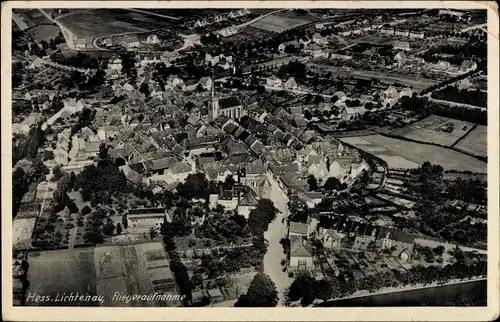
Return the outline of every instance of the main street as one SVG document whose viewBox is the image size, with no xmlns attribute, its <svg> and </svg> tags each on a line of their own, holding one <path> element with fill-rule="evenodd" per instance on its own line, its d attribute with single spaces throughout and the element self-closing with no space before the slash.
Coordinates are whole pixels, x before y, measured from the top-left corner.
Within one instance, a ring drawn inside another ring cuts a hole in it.
<svg viewBox="0 0 500 322">
<path fill-rule="evenodd" d="M 280 212 L 275 220 L 271 222 L 268 229 L 265 234 L 265 238 L 269 243 L 267 248 L 267 252 L 264 257 L 264 271 L 271 279 L 275 284 L 279 295 L 279 302 L 278 306 L 283 306 L 286 289 L 291 285 L 292 280 L 284 270 L 281 261 L 286 258 L 286 256 L 283 251 L 283 247 L 280 242 L 281 238 L 286 237 L 287 229 L 286 220 L 284 220 L 288 215 L 288 198 L 270 173 L 266 174 L 271 182 L 271 193 L 269 197 L 273 202 L 275 206 Z"/>
</svg>

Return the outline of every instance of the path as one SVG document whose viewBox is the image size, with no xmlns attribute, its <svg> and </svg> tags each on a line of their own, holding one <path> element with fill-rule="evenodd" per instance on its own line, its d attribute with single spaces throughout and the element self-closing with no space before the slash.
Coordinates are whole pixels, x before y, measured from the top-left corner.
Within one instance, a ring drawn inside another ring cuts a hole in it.
<svg viewBox="0 0 500 322">
<path fill-rule="evenodd" d="M 279 296 L 279 301 L 278 306 L 283 306 L 284 300 L 284 294 L 286 290 L 292 283 L 292 279 L 288 277 L 287 272 L 283 272 L 283 267 L 281 264 L 281 260 L 287 258 L 283 251 L 283 247 L 280 242 L 281 238 L 285 236 L 287 231 L 286 220 L 281 219 L 288 217 L 288 198 L 281 189 L 276 181 L 270 173 L 267 174 L 271 184 L 271 194 L 269 198 L 272 200 L 275 206 L 280 212 L 275 220 L 271 222 L 268 229 L 265 233 L 265 237 L 269 243 L 264 259 L 264 271 L 271 279 L 275 283 Z"/>
<path fill-rule="evenodd" d="M 29 27 L 23 19 L 17 14 L 13 11 L 12 12 L 12 18 L 14 22 L 18 27 L 21 31 L 28 29 Z"/>
<path fill-rule="evenodd" d="M 243 28 L 252 24 L 256 22 L 273 14 L 289 10 L 290 9 L 279 9 L 260 16 L 255 18 L 254 19 L 236 26 L 237 29 Z"/>
<path fill-rule="evenodd" d="M 164 18 L 175 20 L 180 20 L 180 18 L 167 15 L 155 13 L 153 12 L 143 10 L 128 8 L 123 8 L 126 10 L 132 11 L 144 14 L 151 15 L 159 17 Z"/>
<path fill-rule="evenodd" d="M 55 19 L 50 16 L 52 15 L 47 14 L 43 9 L 39 8 L 37 9 L 48 19 L 56 24 L 60 29 L 66 41 L 68 48 L 73 50 L 77 50 L 76 45 L 76 36 L 68 29 Z"/>
<path fill-rule="evenodd" d="M 485 30 L 482 28 L 487 27 L 487 23 L 483 23 L 485 24 L 481 24 L 465 28 L 459 31 L 462 32 L 466 32 L 476 29 L 481 29 Z"/>
<path fill-rule="evenodd" d="M 415 238 L 415 244 L 418 244 L 422 246 L 428 246 L 432 248 L 436 247 L 440 245 L 444 247 L 446 251 L 447 250 L 451 250 L 456 248 L 456 244 L 454 244 L 443 242 L 431 240 L 420 238 Z M 459 247 L 462 251 L 469 252 L 476 251 L 480 254 L 487 254 L 487 250 L 478 249 L 464 246 L 459 246 Z"/>
</svg>

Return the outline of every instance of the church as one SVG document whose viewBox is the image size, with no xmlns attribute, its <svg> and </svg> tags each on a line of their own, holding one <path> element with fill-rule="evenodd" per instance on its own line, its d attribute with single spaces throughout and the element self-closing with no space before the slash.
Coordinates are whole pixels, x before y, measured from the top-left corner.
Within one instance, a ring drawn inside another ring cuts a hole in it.
<svg viewBox="0 0 500 322">
<path fill-rule="evenodd" d="M 224 98 L 219 99 L 215 94 L 215 82 L 212 82 L 211 95 L 211 100 L 209 101 L 208 112 L 208 121 L 210 122 L 216 119 L 220 115 L 224 115 L 231 119 L 239 119 L 245 115 L 245 112 L 242 105 L 241 101 L 236 96 L 232 96 Z"/>
</svg>

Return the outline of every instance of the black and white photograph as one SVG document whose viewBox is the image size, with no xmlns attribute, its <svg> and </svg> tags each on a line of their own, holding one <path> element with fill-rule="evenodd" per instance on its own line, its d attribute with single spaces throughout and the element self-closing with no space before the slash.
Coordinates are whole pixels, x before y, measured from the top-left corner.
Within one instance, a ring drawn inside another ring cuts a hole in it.
<svg viewBox="0 0 500 322">
<path fill-rule="evenodd" d="M 167 2 L 148 6 L 135 3 L 104 8 L 101 1 L 84 7 L 34 1 L 22 8 L 11 2 L 9 28 L 8 54 L 10 75 L 9 111 L 2 111 L 2 140 L 12 151 L 2 152 L 2 174 L 12 175 L 12 183 L 2 187 L 2 199 L 13 200 L 8 211 L 1 210 L 11 244 L 1 247 L 12 252 L 4 277 L 12 270 L 12 289 L 7 292 L 14 308 L 58 307 L 168 308 L 270 308 L 290 309 L 289 315 L 303 308 L 458 308 L 498 308 L 498 290 L 488 288 L 488 283 L 498 284 L 498 269 L 487 265 L 498 258 L 498 207 L 498 182 L 498 167 L 492 173 L 489 161 L 498 162 L 498 141 L 488 141 L 489 129 L 498 135 L 498 57 L 491 57 L 490 45 L 498 52 L 498 16 L 491 30 L 492 2 L 455 8 L 442 2 L 428 8 L 376 7 L 319 6 L 277 2 L 243 7 L 235 3 L 188 8 L 189 2 L 174 7 Z M 85 319 L 85 315 L 74 314 L 67 319 Z M 488 71 L 497 73 L 493 84 Z"/>
</svg>

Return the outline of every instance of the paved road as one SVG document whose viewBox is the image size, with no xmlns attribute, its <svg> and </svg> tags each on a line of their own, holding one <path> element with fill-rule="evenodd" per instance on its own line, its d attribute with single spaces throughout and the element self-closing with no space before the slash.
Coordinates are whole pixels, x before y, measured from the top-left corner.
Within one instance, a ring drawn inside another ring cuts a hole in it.
<svg viewBox="0 0 500 322">
<path fill-rule="evenodd" d="M 283 251 L 283 247 L 280 243 L 281 238 L 286 235 L 286 221 L 281 222 L 284 217 L 288 216 L 288 199 L 275 180 L 269 172 L 268 176 L 272 185 L 272 190 L 270 198 L 274 203 L 275 207 L 281 212 L 274 221 L 270 224 L 265 236 L 269 243 L 267 248 L 267 252 L 264 257 L 264 270 L 265 274 L 269 275 L 275 284 L 279 294 L 279 302 L 278 306 L 283 306 L 284 300 L 284 293 L 291 284 L 292 280 L 287 273 L 282 271 L 283 267 L 281 264 L 281 260 L 287 258 Z"/>
</svg>

